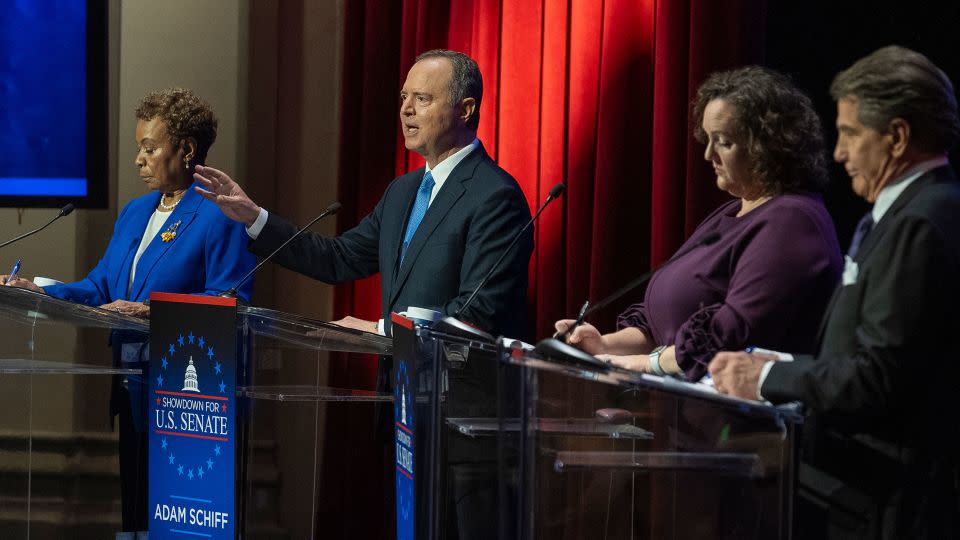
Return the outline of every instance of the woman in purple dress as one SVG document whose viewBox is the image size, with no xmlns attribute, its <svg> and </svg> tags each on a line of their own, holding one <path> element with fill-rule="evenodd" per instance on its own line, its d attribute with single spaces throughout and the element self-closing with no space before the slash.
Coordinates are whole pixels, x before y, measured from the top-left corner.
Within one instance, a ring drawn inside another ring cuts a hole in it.
<svg viewBox="0 0 960 540">
<path fill-rule="evenodd" d="M 702 222 L 678 252 L 683 254 L 655 273 L 647 288 L 643 303 L 634 304 L 618 317 L 618 331 L 603 335 L 589 323 L 575 328 L 567 342 L 620 367 L 659 374 L 682 374 L 689 380 L 699 380 L 716 351 L 758 346 L 781 350 L 812 350 L 822 314 L 843 268 L 835 230 L 820 193 L 827 179 L 822 128 L 810 100 L 782 74 L 756 66 L 712 74 L 700 88 L 694 101 L 695 138 L 706 145 L 705 158 L 714 168 L 718 188 L 738 198 L 720 207 Z M 691 248 L 716 231 L 721 237 L 713 244 Z M 573 321 L 563 320 L 556 322 L 557 331 L 565 331 Z"/>
</svg>

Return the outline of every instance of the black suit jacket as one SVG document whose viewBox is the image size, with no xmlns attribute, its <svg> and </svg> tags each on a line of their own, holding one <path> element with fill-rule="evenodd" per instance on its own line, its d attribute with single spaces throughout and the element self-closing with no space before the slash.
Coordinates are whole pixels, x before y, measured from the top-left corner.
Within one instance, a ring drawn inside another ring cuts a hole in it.
<svg viewBox="0 0 960 540">
<path fill-rule="evenodd" d="M 873 487 L 890 495 L 884 533 L 899 537 L 951 538 L 958 534 L 956 488 L 958 425 L 956 417 L 960 347 L 960 184 L 948 165 L 925 173 L 904 191 L 863 242 L 855 258 L 859 271 L 854 283 L 840 285 L 828 308 L 819 352 L 816 357 L 798 357 L 795 362 L 774 364 L 763 385 L 761 395 L 774 402 L 801 401 L 813 410 L 818 430 L 832 430 L 854 436 L 859 443 L 847 447 L 889 456 L 892 467 L 871 468 L 864 464 L 876 462 L 867 458 L 846 460 L 848 474 L 859 468 L 865 469 L 850 476 L 854 484 Z M 815 462 L 839 462 L 840 455 L 817 453 Z"/>
<path fill-rule="evenodd" d="M 335 238 L 327 238 L 315 233 L 306 233 L 278 254 L 276 261 L 283 266 L 325 282 L 334 283 L 356 280 L 380 273 L 382 294 L 381 313 L 387 325 L 391 311 L 402 311 L 411 306 L 432 308 L 451 316 L 464 302 L 530 217 L 529 207 L 517 182 L 494 162 L 480 145 L 455 167 L 430 205 L 408 248 L 403 264 L 399 265 L 399 252 L 409 215 L 424 173 L 423 167 L 393 180 L 374 210 L 352 229 Z M 525 329 L 527 270 L 533 247 L 533 231 L 529 229 L 460 318 L 492 333 L 522 337 Z M 295 226 L 271 213 L 266 225 L 250 247 L 261 256 L 270 253 L 297 231 Z"/>
</svg>

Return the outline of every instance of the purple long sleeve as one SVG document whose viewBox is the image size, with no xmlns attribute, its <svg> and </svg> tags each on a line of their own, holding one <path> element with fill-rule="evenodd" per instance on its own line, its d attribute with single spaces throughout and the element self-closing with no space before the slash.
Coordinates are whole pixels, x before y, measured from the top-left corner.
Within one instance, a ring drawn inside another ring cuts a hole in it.
<svg viewBox="0 0 960 540">
<path fill-rule="evenodd" d="M 676 345 L 677 362 L 688 379 L 696 380 L 702 377 L 711 358 L 720 350 L 738 350 L 750 345 L 801 352 L 812 351 L 820 319 L 841 272 L 841 258 L 834 227 L 819 195 L 799 193 L 779 195 L 741 218 L 735 217 L 741 202 L 732 201 L 718 209 L 699 226 L 687 243 L 696 242 L 707 233 L 717 230 L 722 236 L 715 244 L 695 249 L 657 272 L 651 280 L 643 302 L 630 307 L 618 320 L 618 327 L 637 327 L 657 344 Z"/>
</svg>

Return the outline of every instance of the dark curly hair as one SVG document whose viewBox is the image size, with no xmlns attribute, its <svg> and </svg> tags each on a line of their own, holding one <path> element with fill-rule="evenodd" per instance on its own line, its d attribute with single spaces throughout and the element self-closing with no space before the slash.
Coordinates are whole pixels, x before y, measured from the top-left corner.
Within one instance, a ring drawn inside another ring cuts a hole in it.
<svg viewBox="0 0 960 540">
<path fill-rule="evenodd" d="M 176 146 L 186 139 L 195 139 L 197 146 L 196 155 L 191 164 L 204 164 L 209 149 L 216 140 L 218 121 L 209 104 L 190 90 L 181 88 L 172 88 L 148 94 L 142 98 L 135 112 L 137 119 L 147 121 L 158 117 L 165 123 L 171 142 Z"/>
<path fill-rule="evenodd" d="M 706 143 L 708 137 L 702 127 L 704 110 L 711 101 L 719 99 L 733 106 L 738 133 L 745 138 L 752 171 L 762 184 L 766 193 L 775 194 L 799 190 L 823 191 L 827 181 L 825 145 L 821 122 L 813 108 L 811 100 L 784 75 L 769 69 L 757 66 L 750 66 L 714 73 L 699 87 L 693 103 L 694 135 L 699 142 Z"/>
</svg>

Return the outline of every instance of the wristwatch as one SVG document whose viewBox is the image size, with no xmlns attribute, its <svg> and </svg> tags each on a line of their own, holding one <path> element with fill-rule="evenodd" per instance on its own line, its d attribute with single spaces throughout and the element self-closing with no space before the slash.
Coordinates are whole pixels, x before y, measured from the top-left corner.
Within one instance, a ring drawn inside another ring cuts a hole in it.
<svg viewBox="0 0 960 540">
<path fill-rule="evenodd" d="M 660 357 L 662 353 L 667 347 L 662 345 L 653 349 L 649 354 L 649 360 L 651 372 L 656 375 L 661 376 L 667 375 L 660 365 Z"/>
</svg>

